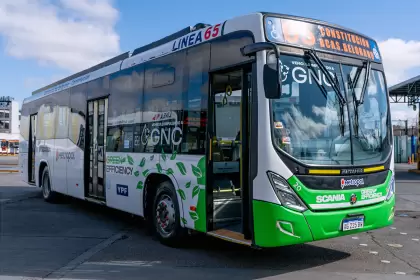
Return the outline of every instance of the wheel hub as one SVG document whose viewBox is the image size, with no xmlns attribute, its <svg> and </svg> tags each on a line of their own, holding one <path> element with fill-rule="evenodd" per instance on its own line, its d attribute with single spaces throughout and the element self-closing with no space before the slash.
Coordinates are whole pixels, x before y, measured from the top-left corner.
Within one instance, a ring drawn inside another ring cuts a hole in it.
<svg viewBox="0 0 420 280">
<path fill-rule="evenodd" d="M 170 197 L 166 195 L 162 197 L 157 205 L 156 212 L 156 216 L 157 224 L 159 229 L 163 235 L 169 235 L 172 231 L 175 225 L 175 212 L 174 205 Z"/>
</svg>

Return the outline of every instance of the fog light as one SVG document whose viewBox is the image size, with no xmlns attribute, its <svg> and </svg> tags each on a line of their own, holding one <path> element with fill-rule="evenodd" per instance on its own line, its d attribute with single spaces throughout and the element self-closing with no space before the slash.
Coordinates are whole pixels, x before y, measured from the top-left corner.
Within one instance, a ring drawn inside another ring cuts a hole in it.
<svg viewBox="0 0 420 280">
<path fill-rule="evenodd" d="M 277 228 L 283 233 L 289 236 L 297 238 L 301 238 L 300 237 L 294 234 L 294 231 L 293 226 L 290 222 L 284 221 L 277 221 Z"/>
</svg>

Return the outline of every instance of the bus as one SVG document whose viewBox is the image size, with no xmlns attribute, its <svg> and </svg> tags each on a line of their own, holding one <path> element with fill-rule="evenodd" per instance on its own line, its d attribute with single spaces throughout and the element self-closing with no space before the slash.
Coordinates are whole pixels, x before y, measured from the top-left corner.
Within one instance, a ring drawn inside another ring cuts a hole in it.
<svg viewBox="0 0 420 280">
<path fill-rule="evenodd" d="M 304 243 L 359 233 L 389 226 L 394 222 L 395 191 L 393 143 L 388 89 L 380 51 L 375 40 L 350 29 L 318 20 L 282 14 L 259 12 L 240 16 L 212 25 L 200 23 L 108 60 L 35 91 L 23 101 L 19 158 L 23 180 L 40 188 L 46 201 L 53 202 L 60 195 L 70 196 L 143 217 L 162 243 L 172 247 L 182 244 L 194 233 L 201 233 L 255 248 L 277 247 Z"/>
</svg>

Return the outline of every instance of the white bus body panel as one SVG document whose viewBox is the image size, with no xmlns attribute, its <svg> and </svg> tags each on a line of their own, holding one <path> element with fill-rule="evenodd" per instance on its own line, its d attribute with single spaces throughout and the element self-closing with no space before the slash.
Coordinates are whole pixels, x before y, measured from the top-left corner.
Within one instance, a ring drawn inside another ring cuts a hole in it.
<svg viewBox="0 0 420 280">
<path fill-rule="evenodd" d="M 67 151 L 68 147 L 67 146 L 67 139 L 56 139 L 54 140 L 48 140 L 45 142 L 54 141 L 54 148 L 52 153 L 54 158 L 51 162 L 53 166 L 50 166 L 50 170 L 53 170 L 50 176 L 52 183 L 51 189 L 55 191 L 63 194 L 67 194 L 67 159 L 62 158 L 62 154 Z"/>
<path fill-rule="evenodd" d="M 74 160 L 72 156 L 67 160 L 67 191 L 68 195 L 76 198 L 85 199 L 84 172 L 84 151 L 82 150 L 72 142 L 68 139 L 68 150 L 70 155 L 74 155 Z"/>
<path fill-rule="evenodd" d="M 28 183 L 28 154 L 27 152 L 21 153 L 23 152 L 19 152 L 19 165 L 21 180 L 25 182 L 26 183 Z"/>
</svg>

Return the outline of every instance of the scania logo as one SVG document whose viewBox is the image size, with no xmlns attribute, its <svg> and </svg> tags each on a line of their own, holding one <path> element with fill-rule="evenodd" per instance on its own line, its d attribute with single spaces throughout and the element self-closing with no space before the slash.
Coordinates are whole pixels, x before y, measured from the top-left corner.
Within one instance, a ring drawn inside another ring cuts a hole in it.
<svg viewBox="0 0 420 280">
<path fill-rule="evenodd" d="M 350 204 L 353 205 L 357 202 L 357 196 L 354 194 L 352 194 L 350 198 Z"/>
</svg>

